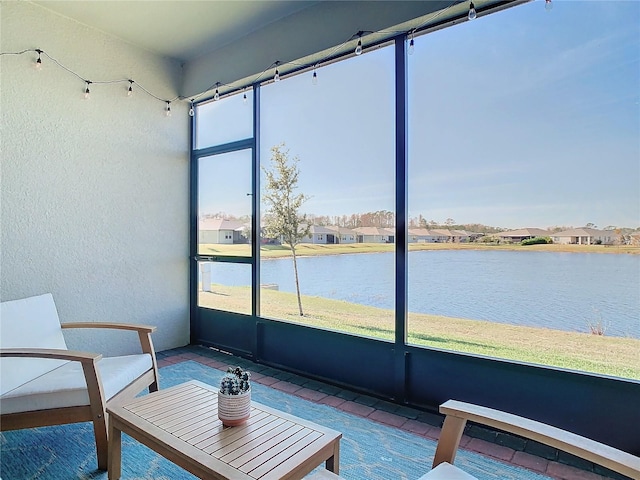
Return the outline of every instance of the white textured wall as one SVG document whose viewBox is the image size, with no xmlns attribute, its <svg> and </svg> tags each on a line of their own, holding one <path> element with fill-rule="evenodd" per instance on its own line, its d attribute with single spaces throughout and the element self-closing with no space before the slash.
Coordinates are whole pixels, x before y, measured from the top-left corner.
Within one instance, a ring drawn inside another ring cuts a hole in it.
<svg viewBox="0 0 640 480">
<path fill-rule="evenodd" d="M 149 324 L 158 326 L 154 339 L 157 351 L 184 345 L 189 342 L 188 269 L 188 107 L 180 101 L 172 106 L 173 117 L 163 116 L 164 104 L 138 90 L 131 98 L 126 97 L 127 84 L 91 85 L 91 100 L 83 100 L 84 83 L 43 56 L 43 70 L 34 69 L 35 54 L 0 57 L 1 223 L 0 298 L 4 301 L 52 291 L 62 321 L 107 321 Z M 86 79 L 94 80 L 133 79 L 161 98 L 174 98 L 182 71 L 177 63 L 137 48 L 30 3 L 4 1 L 0 3 L 0 51 L 5 52 L 40 48 Z M 135 346 L 136 337 L 117 341 L 112 334 L 90 329 L 87 339 L 75 335 L 69 340 L 72 348 L 116 354 Z"/>
</svg>

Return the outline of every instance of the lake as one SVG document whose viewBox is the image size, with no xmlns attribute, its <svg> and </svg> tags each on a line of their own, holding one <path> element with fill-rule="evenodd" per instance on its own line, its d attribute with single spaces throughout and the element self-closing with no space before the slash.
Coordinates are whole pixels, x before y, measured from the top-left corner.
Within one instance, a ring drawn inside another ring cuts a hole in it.
<svg viewBox="0 0 640 480">
<path fill-rule="evenodd" d="M 588 332 L 590 322 L 601 321 L 606 328 L 606 335 L 640 338 L 640 255 L 614 254 L 454 250 L 427 250 L 408 253 L 408 312 L 432 314 L 562 330 Z M 298 258 L 298 266 L 302 294 L 329 298 L 388 309 L 394 309 L 394 253 L 389 253 L 315 256 Z M 278 284 L 280 291 L 295 292 L 292 259 L 263 259 L 261 269 L 261 284 Z M 230 285 L 247 285 L 246 266 L 225 264 L 223 268 L 214 268 L 212 282 Z"/>
</svg>

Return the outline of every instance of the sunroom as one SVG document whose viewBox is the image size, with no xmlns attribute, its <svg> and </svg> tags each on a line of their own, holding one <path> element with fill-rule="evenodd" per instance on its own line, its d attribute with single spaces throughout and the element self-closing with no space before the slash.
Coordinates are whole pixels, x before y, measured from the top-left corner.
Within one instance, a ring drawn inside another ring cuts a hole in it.
<svg viewBox="0 0 640 480">
<path fill-rule="evenodd" d="M 0 293 L 3 301 L 52 292 L 63 321 L 129 321 L 158 326 L 154 339 L 157 352 L 197 344 L 401 405 L 433 412 L 448 398 L 471 402 L 534 418 L 640 456 L 640 250 L 616 241 L 640 229 L 639 5 L 635 2 L 476 1 L 115 2 L 1 1 L 2 235 Z M 279 154 L 296 177 L 289 199 L 299 201 L 300 228 L 311 225 L 329 232 L 375 229 L 386 232 L 380 241 L 305 243 L 302 230 L 293 245 L 275 228 L 278 203 L 268 176 L 286 173 L 274 160 Z M 594 226 L 611 232 L 612 245 L 497 245 L 491 235 L 524 227 L 560 231 Z M 408 229 L 466 233 L 469 242 L 411 241 Z M 117 355 L 131 346 L 101 333 L 82 348 Z M 199 225 L 235 225 L 227 236 L 212 226 L 205 236 Z"/>
</svg>

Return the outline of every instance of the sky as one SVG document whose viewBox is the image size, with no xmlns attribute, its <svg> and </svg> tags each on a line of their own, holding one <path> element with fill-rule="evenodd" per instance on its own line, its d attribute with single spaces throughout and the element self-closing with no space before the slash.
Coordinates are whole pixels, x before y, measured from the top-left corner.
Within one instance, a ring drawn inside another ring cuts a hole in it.
<svg viewBox="0 0 640 480">
<path fill-rule="evenodd" d="M 567 226 L 640 227 L 640 1 L 588 1 L 554 0 L 554 9 L 545 11 L 544 2 L 536 1 L 415 38 L 414 53 L 408 57 L 409 216 L 443 223 L 449 218 L 460 224 L 475 223 L 506 228 Z M 299 191 L 311 197 L 302 208 L 307 213 L 332 216 L 395 209 L 395 139 L 393 47 L 382 47 L 344 61 L 317 68 L 318 84 L 312 85 L 310 71 L 261 88 L 261 159 L 267 167 L 272 146 L 284 142 L 291 155 L 299 157 L 300 176 Z M 201 193 L 201 211 L 250 212 L 250 155 L 246 152 L 241 161 L 238 154 L 201 161 L 202 185 L 212 185 Z M 251 107 L 238 95 L 201 109 L 202 131 L 219 132 L 201 136 L 203 144 L 244 138 L 250 131 Z"/>
</svg>

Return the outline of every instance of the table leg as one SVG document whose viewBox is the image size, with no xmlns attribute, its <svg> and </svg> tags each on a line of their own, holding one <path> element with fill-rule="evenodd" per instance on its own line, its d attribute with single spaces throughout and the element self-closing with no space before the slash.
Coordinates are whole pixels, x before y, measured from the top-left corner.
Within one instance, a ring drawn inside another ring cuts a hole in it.
<svg viewBox="0 0 640 480">
<path fill-rule="evenodd" d="M 330 458 L 326 460 L 325 464 L 325 468 L 330 471 L 336 474 L 339 474 L 340 449 L 340 443 L 338 440 L 334 445 L 334 454 Z"/>
<path fill-rule="evenodd" d="M 121 431 L 113 426 L 112 420 L 110 422 L 109 429 L 110 429 L 108 441 L 109 445 L 108 452 L 108 480 L 118 480 L 121 476 Z"/>
</svg>

